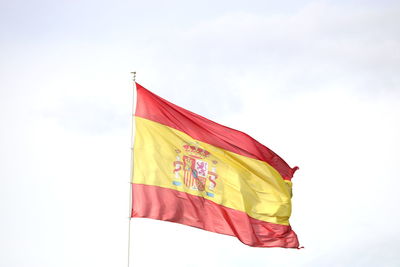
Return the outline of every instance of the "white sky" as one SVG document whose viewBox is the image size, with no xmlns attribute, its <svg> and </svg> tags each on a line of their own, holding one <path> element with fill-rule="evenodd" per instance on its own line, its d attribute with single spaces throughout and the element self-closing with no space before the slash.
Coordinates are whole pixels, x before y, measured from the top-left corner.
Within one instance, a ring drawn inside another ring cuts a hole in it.
<svg viewBox="0 0 400 267">
<path fill-rule="evenodd" d="M 400 125 L 400 5 L 394 1 L 143 1 L 23 1 L 0 1 L 0 267 L 126 266 L 127 258 L 131 96 L 130 71 L 137 70 L 140 84 L 172 102 L 231 127 L 245 131 L 275 151 L 292 166 L 301 166 L 294 178 L 293 213 L 290 221 L 305 250 L 249 248 L 234 238 L 171 223 L 140 219 L 132 219 L 132 266 L 400 266 L 399 174 Z"/>
</svg>

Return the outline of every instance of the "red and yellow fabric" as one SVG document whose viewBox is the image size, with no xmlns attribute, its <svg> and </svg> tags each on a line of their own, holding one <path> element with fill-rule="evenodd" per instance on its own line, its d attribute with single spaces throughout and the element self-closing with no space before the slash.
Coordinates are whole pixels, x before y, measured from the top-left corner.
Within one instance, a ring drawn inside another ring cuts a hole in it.
<svg viewBox="0 0 400 267">
<path fill-rule="evenodd" d="M 246 245 L 260 247 L 278 247 L 299 248 L 298 240 L 288 221 L 291 213 L 291 179 L 297 168 L 290 168 L 288 164 L 271 150 L 244 133 L 221 125 L 175 105 L 152 93 L 137 83 L 137 106 L 135 114 L 136 127 L 134 151 L 134 174 L 132 178 L 132 217 L 143 217 L 179 223 L 222 234 L 235 236 Z"/>
</svg>

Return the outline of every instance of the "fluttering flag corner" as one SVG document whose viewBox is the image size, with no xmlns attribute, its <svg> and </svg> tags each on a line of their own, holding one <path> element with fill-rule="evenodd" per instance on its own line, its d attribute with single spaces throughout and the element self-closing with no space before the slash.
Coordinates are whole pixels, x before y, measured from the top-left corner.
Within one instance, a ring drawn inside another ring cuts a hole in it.
<svg viewBox="0 0 400 267">
<path fill-rule="evenodd" d="M 237 237 L 244 244 L 255 247 L 272 247 L 299 248 L 298 238 L 289 223 L 291 211 L 292 184 L 291 179 L 297 167 L 292 168 L 274 152 L 245 133 L 221 125 L 169 102 L 136 83 L 137 95 L 137 104 L 135 114 L 135 130 L 132 184 L 132 204 L 131 217 L 149 218 L 183 224 L 213 232 Z"/>
</svg>

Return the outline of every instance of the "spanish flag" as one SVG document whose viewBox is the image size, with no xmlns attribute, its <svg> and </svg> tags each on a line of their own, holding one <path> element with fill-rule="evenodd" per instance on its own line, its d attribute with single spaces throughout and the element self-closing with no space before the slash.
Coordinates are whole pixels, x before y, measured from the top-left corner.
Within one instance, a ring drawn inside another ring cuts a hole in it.
<svg viewBox="0 0 400 267">
<path fill-rule="evenodd" d="M 149 218 L 183 224 L 222 234 L 234 236 L 247 245 L 257 247 L 274 247 L 299 248 L 298 240 L 289 223 L 291 208 L 292 184 L 291 179 L 297 167 L 291 168 L 285 161 L 272 151 L 245 133 L 221 125 L 171 103 L 149 91 L 137 83 L 137 104 L 135 113 L 134 168 L 132 180 L 132 206 L 131 217 Z"/>
</svg>

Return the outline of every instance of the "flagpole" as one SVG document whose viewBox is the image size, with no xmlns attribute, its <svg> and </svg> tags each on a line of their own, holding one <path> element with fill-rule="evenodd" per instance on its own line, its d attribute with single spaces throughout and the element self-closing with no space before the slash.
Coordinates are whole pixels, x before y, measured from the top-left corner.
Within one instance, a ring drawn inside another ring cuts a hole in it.
<svg viewBox="0 0 400 267">
<path fill-rule="evenodd" d="M 130 182 L 129 180 L 130 187 L 129 208 L 129 212 L 128 231 L 128 267 L 130 267 L 130 250 L 131 224 L 132 202 L 132 183 L 134 171 L 134 140 L 135 120 L 136 98 L 136 72 L 131 72 L 133 84 L 132 104 L 131 133 L 131 156 L 130 177 Z"/>
</svg>

